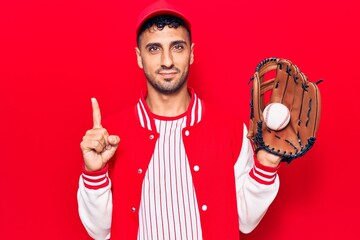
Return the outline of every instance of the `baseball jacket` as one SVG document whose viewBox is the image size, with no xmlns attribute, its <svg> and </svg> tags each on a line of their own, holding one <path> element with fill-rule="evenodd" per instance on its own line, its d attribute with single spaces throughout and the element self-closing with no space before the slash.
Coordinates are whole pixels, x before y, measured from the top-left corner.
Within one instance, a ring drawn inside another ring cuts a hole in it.
<svg viewBox="0 0 360 240">
<path fill-rule="evenodd" d="M 216 240 L 223 239 L 236 240 L 240 238 L 239 229 L 245 233 L 252 231 L 259 222 L 276 195 L 279 187 L 279 180 L 276 173 L 277 169 L 264 166 L 258 162 L 254 161 L 252 147 L 246 137 L 246 128 L 241 121 L 197 98 L 191 89 L 192 99 L 189 107 L 196 105 L 196 101 L 201 102 L 201 109 L 195 107 L 195 111 L 201 111 L 201 121 L 196 121 L 183 129 L 182 136 L 191 171 L 199 208 L 203 240 Z M 138 212 L 141 196 L 142 182 L 154 150 L 155 144 L 159 137 L 150 114 L 149 119 L 139 119 L 139 105 L 129 108 L 107 119 L 103 124 L 110 134 L 119 135 L 121 139 L 116 154 L 105 168 L 97 172 L 84 172 L 80 178 L 78 195 L 79 213 L 82 221 L 90 236 L 96 239 L 106 239 L 111 236 L 111 240 L 136 239 L 139 225 Z M 144 127 L 143 121 L 150 123 L 150 128 Z M 139 103 L 146 104 L 143 96 Z M 189 108 L 188 114 L 193 112 Z"/>
</svg>

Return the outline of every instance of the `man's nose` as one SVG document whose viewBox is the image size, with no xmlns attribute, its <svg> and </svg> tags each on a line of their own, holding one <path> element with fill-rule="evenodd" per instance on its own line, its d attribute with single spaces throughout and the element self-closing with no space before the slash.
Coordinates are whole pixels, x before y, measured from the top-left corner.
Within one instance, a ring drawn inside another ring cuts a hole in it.
<svg viewBox="0 0 360 240">
<path fill-rule="evenodd" d="M 171 68 L 173 65 L 173 57 L 171 53 L 171 51 L 164 51 L 162 55 L 162 60 L 161 65 L 167 68 Z"/>
</svg>

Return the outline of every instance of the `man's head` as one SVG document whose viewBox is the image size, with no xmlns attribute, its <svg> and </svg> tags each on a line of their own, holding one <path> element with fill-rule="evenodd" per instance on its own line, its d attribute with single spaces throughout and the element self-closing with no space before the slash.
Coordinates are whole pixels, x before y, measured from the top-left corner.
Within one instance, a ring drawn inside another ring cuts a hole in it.
<svg viewBox="0 0 360 240">
<path fill-rule="evenodd" d="M 136 47 L 137 60 L 139 67 L 143 69 L 148 82 L 148 86 L 163 94 L 171 94 L 176 92 L 185 87 L 190 64 L 194 61 L 193 50 L 194 46 L 191 41 L 190 25 L 185 17 L 176 10 L 160 6 L 149 12 L 140 18 L 137 29 L 137 39 L 138 47 Z"/>
<path fill-rule="evenodd" d="M 157 16 L 162 16 L 166 15 L 175 17 L 176 19 L 172 19 L 169 21 L 172 21 L 164 24 L 168 25 L 176 27 L 180 25 L 184 27 L 188 30 L 190 36 L 190 30 L 191 26 L 190 22 L 188 18 L 184 12 L 186 12 L 182 9 L 182 5 L 176 5 L 166 0 L 158 0 L 152 4 L 147 7 L 139 14 L 136 27 L 137 40 L 139 44 L 139 37 L 144 30 L 150 27 L 159 22 L 160 25 L 165 23 L 157 20 L 153 21 L 148 21 Z M 157 25 L 161 28 L 163 26 Z"/>
<path fill-rule="evenodd" d="M 143 32 L 151 28 L 155 28 L 159 30 L 161 30 L 165 27 L 167 26 L 171 28 L 177 28 L 180 26 L 184 27 L 187 31 L 189 36 L 190 43 L 191 41 L 191 33 L 190 28 L 185 21 L 181 18 L 174 15 L 168 14 L 161 14 L 163 15 L 158 15 L 148 19 L 145 21 L 138 27 L 137 32 L 137 45 L 139 46 L 141 38 Z"/>
</svg>

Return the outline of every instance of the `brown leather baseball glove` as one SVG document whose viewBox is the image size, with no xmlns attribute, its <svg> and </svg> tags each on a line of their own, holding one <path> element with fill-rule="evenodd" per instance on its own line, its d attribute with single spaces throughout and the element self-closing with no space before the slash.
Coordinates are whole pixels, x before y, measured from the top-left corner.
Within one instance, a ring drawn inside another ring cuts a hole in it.
<svg viewBox="0 0 360 240">
<path fill-rule="evenodd" d="M 321 107 L 321 102 L 320 93 L 317 84 L 322 81 L 315 82 L 309 82 L 307 78 L 299 69 L 296 65 L 292 64 L 289 60 L 276 58 L 268 58 L 259 63 L 252 79 L 250 110 L 251 109 L 249 131 L 247 137 L 253 142 L 256 150 L 263 149 L 274 154 L 282 157 L 282 161 L 290 162 L 294 159 L 304 155 L 314 144 L 316 139 L 315 136 L 319 126 Z M 290 110 L 290 121 L 288 125 L 281 130 L 277 131 L 272 130 L 266 126 L 264 122 L 263 111 L 268 104 L 277 102 L 284 105 Z M 265 80 L 267 75 L 271 75 L 271 73 L 276 76 L 269 80 Z"/>
</svg>

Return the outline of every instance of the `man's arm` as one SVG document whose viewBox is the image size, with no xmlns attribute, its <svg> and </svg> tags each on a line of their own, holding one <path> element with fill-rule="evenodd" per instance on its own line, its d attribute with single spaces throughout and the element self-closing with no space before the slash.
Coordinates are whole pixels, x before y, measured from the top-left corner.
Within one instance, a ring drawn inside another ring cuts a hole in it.
<svg viewBox="0 0 360 240">
<path fill-rule="evenodd" d="M 82 151 L 84 162 L 84 169 L 79 181 L 79 186 L 77 198 L 78 200 L 79 213 L 81 220 L 89 235 L 97 240 L 109 239 L 110 235 L 110 231 L 112 214 L 112 200 L 111 183 L 108 177 L 108 162 L 112 157 L 117 149 L 120 139 L 117 135 L 109 135 L 106 129 L 101 126 L 101 115 L 99 105 L 96 99 L 92 97 L 93 123 L 93 128 L 87 131 L 80 145 Z"/>
<path fill-rule="evenodd" d="M 100 171 L 92 172 L 86 171 L 84 168 L 83 173 L 80 177 L 79 182 L 79 187 L 77 195 L 78 205 L 78 210 L 80 218 L 83 224 L 89 235 L 93 238 L 97 240 L 110 239 L 110 233 L 112 213 L 112 201 L 111 182 L 108 177 L 107 168 L 107 164 L 106 167 Z"/>
<path fill-rule="evenodd" d="M 278 167 L 265 166 L 256 159 L 254 159 L 254 154 L 252 146 L 246 136 L 247 132 L 246 126 L 244 124 L 243 142 L 240 154 L 234 168 L 235 168 L 236 187 L 238 212 L 239 216 L 239 227 L 241 232 L 248 233 L 252 231 L 258 224 L 266 212 L 269 206 L 276 196 L 279 188 L 279 179 L 277 175 Z"/>
</svg>

